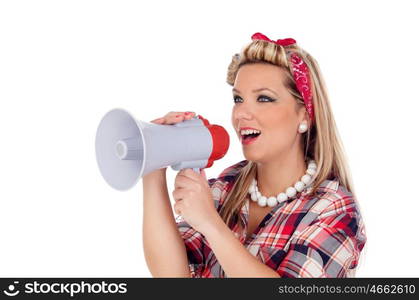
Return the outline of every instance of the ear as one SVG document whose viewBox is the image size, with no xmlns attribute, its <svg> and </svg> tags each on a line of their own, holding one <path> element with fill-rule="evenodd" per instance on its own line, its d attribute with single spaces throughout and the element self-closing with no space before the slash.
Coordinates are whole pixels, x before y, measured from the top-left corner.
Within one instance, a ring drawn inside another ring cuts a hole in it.
<svg viewBox="0 0 419 300">
<path fill-rule="evenodd" d="M 311 121 L 308 113 L 304 105 L 300 108 L 299 115 L 300 123 L 304 121 L 307 123 L 309 130 L 311 127 Z"/>
</svg>

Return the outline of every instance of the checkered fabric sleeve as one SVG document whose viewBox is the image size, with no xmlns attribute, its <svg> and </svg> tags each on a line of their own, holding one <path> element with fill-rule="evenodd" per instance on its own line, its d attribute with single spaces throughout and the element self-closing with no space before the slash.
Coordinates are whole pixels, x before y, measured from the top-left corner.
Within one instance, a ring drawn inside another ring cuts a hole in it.
<svg viewBox="0 0 419 300">
<path fill-rule="evenodd" d="M 204 237 L 201 233 L 197 231 L 192 227 L 185 221 L 180 217 L 179 217 L 176 222 L 181 236 L 184 242 L 186 249 L 189 267 L 191 278 L 201 277 L 202 272 L 205 268 L 205 256 Z M 216 181 L 216 179 L 212 178 L 208 180 L 209 187 L 210 185 L 210 189 Z M 214 199 L 215 207 L 218 208 L 218 199 Z"/>
<path fill-rule="evenodd" d="M 191 277 L 200 277 L 205 266 L 205 261 L 203 251 L 204 250 L 203 245 L 203 240 L 204 238 L 202 234 L 194 229 L 185 221 L 181 221 L 177 223 L 178 229 L 184 242 L 186 249 L 189 267 Z"/>
<path fill-rule="evenodd" d="M 365 244 L 366 240 L 365 230 L 362 219 L 356 209 L 353 199 L 343 197 L 337 201 L 332 201 L 330 205 L 308 226 L 301 232 L 296 234 L 290 241 L 289 247 L 277 270 L 278 274 L 282 277 L 306 277 L 333 278 L 348 277 L 348 274 L 352 274 L 353 269 L 357 266 L 360 254 Z"/>
</svg>

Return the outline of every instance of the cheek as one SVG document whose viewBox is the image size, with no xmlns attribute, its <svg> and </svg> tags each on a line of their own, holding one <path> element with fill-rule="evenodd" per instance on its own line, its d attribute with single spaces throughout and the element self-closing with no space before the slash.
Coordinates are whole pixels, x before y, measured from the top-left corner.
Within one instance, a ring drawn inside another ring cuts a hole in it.
<svg viewBox="0 0 419 300">
<path fill-rule="evenodd" d="M 234 107 L 231 112 L 231 122 L 234 128 L 235 122 L 235 116 Z"/>
<path fill-rule="evenodd" d="M 235 115 L 234 108 L 232 109 L 231 118 L 231 123 L 234 130 L 237 135 L 237 133 L 236 129 L 237 123 L 236 125 L 237 121 L 235 117 Z"/>
<path fill-rule="evenodd" d="M 265 120 L 265 125 L 267 130 L 267 135 L 270 141 L 275 144 L 280 145 L 288 144 L 295 136 L 294 124 L 294 120 L 288 112 L 283 110 L 282 111 L 270 112 L 266 114 L 264 118 Z"/>
</svg>

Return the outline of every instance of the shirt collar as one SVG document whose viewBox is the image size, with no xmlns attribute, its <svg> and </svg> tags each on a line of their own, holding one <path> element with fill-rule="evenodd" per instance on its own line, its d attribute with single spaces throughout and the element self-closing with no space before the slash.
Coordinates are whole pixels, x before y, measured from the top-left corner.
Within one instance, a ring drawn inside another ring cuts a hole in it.
<svg viewBox="0 0 419 300">
<path fill-rule="evenodd" d="M 338 190 L 339 185 L 339 181 L 335 178 L 331 179 L 327 179 L 325 180 L 319 185 L 318 190 L 320 191 L 333 192 L 337 192 Z"/>
</svg>

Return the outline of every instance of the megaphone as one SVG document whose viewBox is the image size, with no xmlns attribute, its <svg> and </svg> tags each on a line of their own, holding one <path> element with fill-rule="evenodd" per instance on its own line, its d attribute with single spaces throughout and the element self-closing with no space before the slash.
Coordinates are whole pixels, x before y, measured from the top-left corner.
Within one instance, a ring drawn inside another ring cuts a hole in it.
<svg viewBox="0 0 419 300">
<path fill-rule="evenodd" d="M 126 110 L 117 108 L 107 112 L 100 122 L 96 134 L 95 147 L 98 166 L 103 177 L 108 184 L 115 189 L 123 191 L 132 188 L 140 178 L 154 170 L 170 166 L 174 170 L 180 170 L 186 168 L 193 168 L 199 172 L 199 168 L 207 168 L 212 166 L 214 161 L 220 159 L 227 153 L 229 146 L 229 136 L 226 130 L 218 125 L 211 125 L 206 119 L 199 115 L 174 125 L 161 125 L 137 120 Z"/>
</svg>

